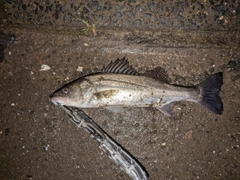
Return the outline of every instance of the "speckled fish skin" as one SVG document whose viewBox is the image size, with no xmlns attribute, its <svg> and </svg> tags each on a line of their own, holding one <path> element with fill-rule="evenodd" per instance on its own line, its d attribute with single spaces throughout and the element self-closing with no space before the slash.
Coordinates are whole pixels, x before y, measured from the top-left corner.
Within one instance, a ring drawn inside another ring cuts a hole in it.
<svg viewBox="0 0 240 180">
<path fill-rule="evenodd" d="M 61 89 L 54 94 L 52 98 L 62 96 L 62 101 L 58 100 L 59 104 L 65 105 L 83 108 L 93 108 L 105 106 L 126 106 L 143 107 L 154 106 L 158 107 L 165 103 L 174 101 L 185 100 L 192 100 L 196 101 L 198 97 L 199 92 L 196 87 L 188 88 L 180 87 L 167 84 L 148 77 L 116 74 L 95 74 L 97 75 L 92 75 L 81 78 L 70 84 L 62 88 L 64 89 L 68 89 L 71 91 L 65 96 L 62 89 Z"/>
<path fill-rule="evenodd" d="M 205 81 L 198 86 L 186 87 L 178 86 L 169 84 L 154 78 L 144 76 L 123 74 L 109 73 L 99 73 L 97 74 L 91 74 L 80 78 L 66 85 L 54 93 L 51 98 L 51 101 L 56 104 L 76 107 L 81 108 L 115 107 L 155 107 L 164 113 L 169 116 L 173 116 L 170 106 L 172 102 L 184 100 L 195 102 L 207 108 L 217 114 L 221 114 L 222 110 L 222 103 L 218 94 L 222 83 L 221 72 L 213 75 Z M 208 92 L 211 97 L 205 98 L 205 90 Z M 211 99 L 211 103 L 204 101 L 207 99 Z M 208 89 L 209 86 L 212 89 Z"/>
</svg>

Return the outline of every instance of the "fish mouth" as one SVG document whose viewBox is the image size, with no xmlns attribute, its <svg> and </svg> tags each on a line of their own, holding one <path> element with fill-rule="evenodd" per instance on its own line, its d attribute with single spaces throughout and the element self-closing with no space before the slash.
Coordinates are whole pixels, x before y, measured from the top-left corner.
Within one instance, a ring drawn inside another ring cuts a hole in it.
<svg viewBox="0 0 240 180">
<path fill-rule="evenodd" d="M 63 106 L 61 103 L 61 97 L 57 97 L 52 95 L 50 98 L 50 101 L 56 105 L 59 106 Z"/>
</svg>

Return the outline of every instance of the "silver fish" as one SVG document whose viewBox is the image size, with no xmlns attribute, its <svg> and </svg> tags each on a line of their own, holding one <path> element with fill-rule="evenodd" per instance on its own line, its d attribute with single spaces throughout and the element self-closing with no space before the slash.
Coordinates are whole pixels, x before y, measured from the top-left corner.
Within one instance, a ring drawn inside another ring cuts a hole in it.
<svg viewBox="0 0 240 180">
<path fill-rule="evenodd" d="M 223 110 L 223 105 L 219 94 L 223 81 L 221 72 L 214 74 L 198 85 L 186 87 L 169 84 L 167 80 L 167 73 L 160 67 L 155 68 L 146 75 L 139 75 L 134 68 L 130 66 L 128 60 L 124 58 L 112 62 L 105 68 L 101 72 L 84 76 L 66 85 L 54 92 L 50 99 L 55 105 L 63 105 L 81 108 L 94 108 L 103 107 L 114 110 L 117 107 L 154 107 L 158 109 L 168 116 L 173 116 L 171 106 L 173 102 L 185 100 L 195 102 L 213 112 L 217 114 L 221 114 Z"/>
</svg>

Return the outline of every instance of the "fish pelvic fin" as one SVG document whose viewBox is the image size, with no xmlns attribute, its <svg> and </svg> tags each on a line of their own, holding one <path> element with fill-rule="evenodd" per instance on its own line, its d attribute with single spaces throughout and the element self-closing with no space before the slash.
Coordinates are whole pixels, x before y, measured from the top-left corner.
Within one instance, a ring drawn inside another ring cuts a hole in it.
<svg viewBox="0 0 240 180">
<path fill-rule="evenodd" d="M 223 106 L 221 98 L 219 95 L 220 90 L 223 83 L 222 72 L 217 72 L 219 73 L 214 74 L 198 85 L 198 89 L 199 87 L 201 97 L 202 97 L 200 101 L 198 101 L 198 104 L 217 114 L 222 114 L 223 108 Z"/>
<path fill-rule="evenodd" d="M 167 116 L 170 117 L 171 117 L 175 116 L 174 115 L 172 111 L 172 103 L 169 103 L 165 104 L 159 107 L 155 107 Z"/>
</svg>

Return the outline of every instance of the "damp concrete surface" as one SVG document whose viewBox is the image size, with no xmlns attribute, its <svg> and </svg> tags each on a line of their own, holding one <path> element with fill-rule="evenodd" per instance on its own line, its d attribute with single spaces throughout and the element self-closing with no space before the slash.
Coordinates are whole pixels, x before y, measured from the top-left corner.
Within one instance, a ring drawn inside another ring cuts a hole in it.
<svg viewBox="0 0 240 180">
<path fill-rule="evenodd" d="M 114 139 L 132 154 L 146 169 L 151 180 L 194 180 L 198 179 L 235 180 L 240 179 L 240 54 L 240 34 L 234 23 L 228 20 L 232 28 L 228 29 L 226 17 L 236 20 L 236 16 L 216 17 L 213 21 L 217 23 L 212 25 L 212 29 L 204 24 L 205 29 L 201 26 L 187 25 L 175 23 L 173 28 L 168 24 L 167 29 L 153 26 L 154 22 L 150 23 L 151 29 L 133 28 L 123 12 L 124 19 L 115 22 L 114 19 L 102 19 L 96 27 L 96 33 L 91 29 L 88 35 L 82 35 L 82 26 L 71 26 L 46 23 L 45 18 L 40 25 L 33 17 L 27 21 L 28 14 L 21 13 L 26 7 L 27 11 L 31 6 L 21 4 L 20 16 L 25 18 L 14 20 L 14 13 L 3 16 L 0 30 L 6 34 L 14 34 L 16 40 L 4 50 L 4 59 L 0 64 L 0 179 L 6 180 L 31 179 L 47 179 L 51 180 L 80 179 L 93 180 L 118 179 L 130 179 L 127 175 L 116 166 L 89 136 L 87 132 L 73 124 L 66 113 L 49 101 L 50 94 L 65 84 L 86 74 L 96 72 L 115 59 L 126 57 L 136 70 L 141 73 L 159 66 L 163 67 L 168 73 L 172 84 L 189 86 L 196 85 L 211 75 L 217 72 L 223 72 L 223 84 L 220 94 L 223 102 L 224 110 L 221 115 L 214 114 L 192 102 L 176 102 L 173 106 L 174 117 L 170 118 L 154 108 L 125 108 L 123 113 L 114 113 L 102 108 L 83 110 Z M 6 1 L 5 8 L 9 12 L 17 6 L 12 7 L 15 1 Z M 42 65 L 46 65 L 51 68 L 41 72 Z M 46 7 L 37 5 L 39 11 Z M 124 22 L 128 23 L 129 27 L 123 27 Z M 122 26 L 115 26 L 119 22 Z M 234 13 L 239 13 L 238 8 Z M 210 8 L 211 12 L 216 10 Z M 144 21 L 140 22 L 145 25 Z"/>
</svg>

